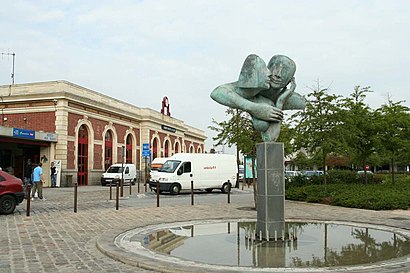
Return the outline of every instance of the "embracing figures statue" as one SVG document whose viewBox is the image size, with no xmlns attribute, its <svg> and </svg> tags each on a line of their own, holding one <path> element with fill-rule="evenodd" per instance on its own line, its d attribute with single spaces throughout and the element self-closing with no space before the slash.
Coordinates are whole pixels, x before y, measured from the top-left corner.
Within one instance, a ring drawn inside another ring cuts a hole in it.
<svg viewBox="0 0 410 273">
<path fill-rule="evenodd" d="M 303 110 L 306 106 L 306 102 L 304 97 L 295 92 L 296 85 L 294 76 L 296 69 L 296 64 L 289 57 L 282 55 L 276 55 L 271 58 L 267 67 L 263 60 L 255 54 L 251 54 L 245 60 L 240 73 L 238 81 L 221 85 L 214 89 L 211 94 L 211 98 L 217 102 L 226 106 L 243 110 L 249 113 L 252 117 L 253 125 L 256 130 L 260 132 L 264 142 L 275 142 L 279 135 L 281 122 L 283 118 L 282 110 Z"/>
</svg>

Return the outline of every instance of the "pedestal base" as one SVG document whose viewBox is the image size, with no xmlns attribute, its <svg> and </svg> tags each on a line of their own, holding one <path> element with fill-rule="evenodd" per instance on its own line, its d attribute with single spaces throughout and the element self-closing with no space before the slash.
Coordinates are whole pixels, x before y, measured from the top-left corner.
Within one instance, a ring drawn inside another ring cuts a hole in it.
<svg viewBox="0 0 410 273">
<path fill-rule="evenodd" d="M 256 236 L 262 236 L 261 240 L 283 240 L 286 238 L 285 229 L 285 219 L 284 215 L 285 203 L 285 192 L 284 169 L 284 143 L 268 142 L 256 144 L 257 158 L 257 213 Z"/>
</svg>

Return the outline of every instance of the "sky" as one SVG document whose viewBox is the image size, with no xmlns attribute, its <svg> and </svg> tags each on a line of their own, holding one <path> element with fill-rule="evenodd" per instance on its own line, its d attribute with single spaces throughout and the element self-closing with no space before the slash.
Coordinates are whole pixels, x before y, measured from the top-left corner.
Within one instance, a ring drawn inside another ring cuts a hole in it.
<svg viewBox="0 0 410 273">
<path fill-rule="evenodd" d="M 332 94 L 349 96 L 356 85 L 371 87 L 372 93 L 368 95 L 366 102 L 374 109 L 379 107 L 390 98 L 394 101 L 405 101 L 404 105 L 410 106 L 410 34 L 410 1 L 404 0 L 376 1 L 364 0 L 312 0 L 308 1 L 242 0 L 153 0 L 149 1 L 65 0 L 58 1 L 40 0 L 2 1 L 0 8 L 0 53 L 15 53 L 15 84 L 23 83 L 64 80 L 141 107 L 160 111 L 162 98 L 168 96 L 172 117 L 182 120 L 187 124 L 205 131 L 207 138 L 204 148 L 208 151 L 213 147 L 215 132 L 208 129 L 214 119 L 218 121 L 226 120 L 225 107 L 213 101 L 209 96 L 213 89 L 219 85 L 237 80 L 244 60 L 250 54 L 257 54 L 267 63 L 272 55 L 285 54 L 296 62 L 297 68 L 295 76 L 297 87 L 296 91 L 306 96 L 318 82 Z M 4 54 L 0 56 L 0 85 L 11 83 L 12 57 Z M 232 151 L 227 147 L 216 147 L 217 151 Z"/>
</svg>

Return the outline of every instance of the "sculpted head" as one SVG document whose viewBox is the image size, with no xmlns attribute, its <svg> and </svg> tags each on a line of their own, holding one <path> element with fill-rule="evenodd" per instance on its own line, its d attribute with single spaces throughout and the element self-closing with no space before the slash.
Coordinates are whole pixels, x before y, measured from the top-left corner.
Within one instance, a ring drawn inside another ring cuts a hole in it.
<svg viewBox="0 0 410 273">
<path fill-rule="evenodd" d="M 258 56 L 254 54 L 250 54 L 245 60 L 240 73 L 238 81 L 238 87 L 243 88 L 261 88 L 268 89 L 270 86 L 270 79 L 271 73 L 267 67 L 265 62 Z"/>
<path fill-rule="evenodd" d="M 274 55 L 270 60 L 268 64 L 268 68 L 272 73 L 270 86 L 273 88 L 282 88 L 286 87 L 294 76 L 296 70 L 296 66 L 295 62 L 288 57 L 283 55 Z"/>
</svg>

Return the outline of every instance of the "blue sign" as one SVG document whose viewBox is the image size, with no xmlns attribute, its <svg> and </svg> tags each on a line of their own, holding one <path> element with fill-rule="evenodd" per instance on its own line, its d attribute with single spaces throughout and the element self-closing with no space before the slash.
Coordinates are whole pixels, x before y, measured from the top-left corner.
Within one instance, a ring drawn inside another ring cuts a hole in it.
<svg viewBox="0 0 410 273">
<path fill-rule="evenodd" d="M 143 143 L 142 148 L 143 146 L 142 152 L 142 156 L 145 157 L 150 157 L 151 155 L 150 147 L 149 143 Z"/>
<path fill-rule="evenodd" d="M 144 143 L 142 144 L 143 150 L 149 150 L 150 148 L 150 147 L 149 143 Z"/>
<path fill-rule="evenodd" d="M 29 130 L 17 128 L 13 128 L 13 137 L 25 138 L 30 139 L 35 139 L 35 131 L 33 130 Z"/>
</svg>

